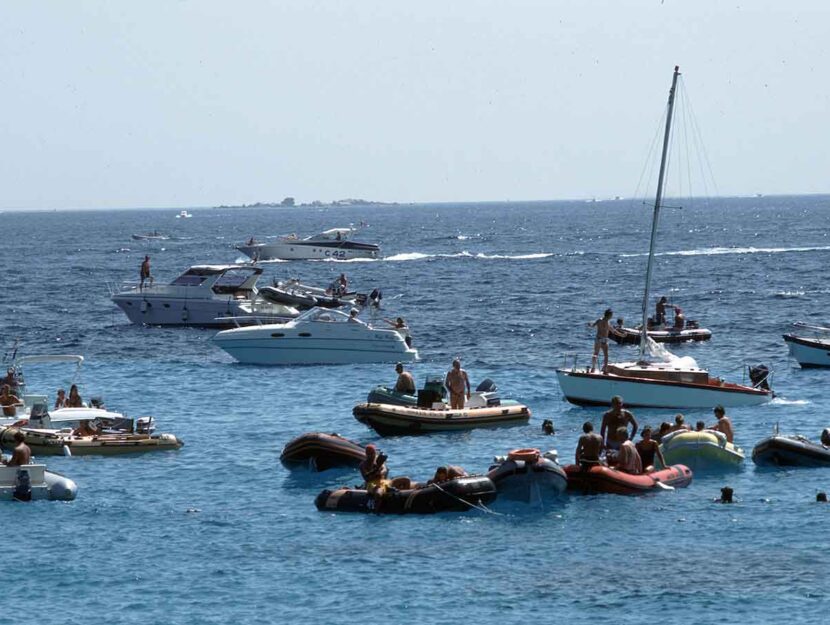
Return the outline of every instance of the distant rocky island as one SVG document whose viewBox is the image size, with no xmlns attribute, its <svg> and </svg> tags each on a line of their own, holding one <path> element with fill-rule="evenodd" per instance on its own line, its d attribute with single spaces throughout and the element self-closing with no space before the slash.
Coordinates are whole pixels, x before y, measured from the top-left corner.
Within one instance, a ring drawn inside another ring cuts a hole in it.
<svg viewBox="0 0 830 625">
<path fill-rule="evenodd" d="M 339 207 L 362 206 L 385 206 L 397 205 L 397 202 L 387 202 L 375 201 L 357 198 L 349 198 L 325 202 L 317 200 L 306 203 L 296 203 L 295 198 L 291 197 L 286 197 L 280 202 L 258 202 L 250 204 L 232 205 L 222 205 L 214 207 L 216 208 L 266 208 L 289 207 Z"/>
</svg>

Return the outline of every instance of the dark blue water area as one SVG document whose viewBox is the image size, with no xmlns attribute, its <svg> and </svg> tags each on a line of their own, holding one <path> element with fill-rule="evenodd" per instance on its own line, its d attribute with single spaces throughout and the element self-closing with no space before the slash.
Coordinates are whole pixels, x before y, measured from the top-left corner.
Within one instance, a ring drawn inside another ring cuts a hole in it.
<svg viewBox="0 0 830 625">
<path fill-rule="evenodd" d="M 283 444 L 303 431 L 327 431 L 382 446 L 394 474 L 424 479 L 445 462 L 484 472 L 493 456 L 517 447 L 557 448 L 563 461 L 570 460 L 583 421 L 600 419 L 601 410 L 576 408 L 563 401 L 554 375 L 566 352 L 589 352 L 593 337 L 585 325 L 609 306 L 632 323 L 639 317 L 651 216 L 643 202 L 619 201 L 269 209 L 192 209 L 193 219 L 175 219 L 176 210 L 0 213 L 0 345 L 5 350 L 19 337 L 22 353 L 80 353 L 87 358 L 80 375 L 84 396 L 103 394 L 109 406 L 134 416 L 150 414 L 187 444 L 178 452 L 115 458 L 47 458 L 48 465 L 79 483 L 79 497 L 73 502 L 0 505 L 5 544 L 3 623 L 247 623 L 300 622 L 491 623 L 536 618 L 567 623 L 821 622 L 827 608 L 829 507 L 814 503 L 816 492 L 830 489 L 830 469 L 760 470 L 749 461 L 738 473 L 698 475 L 689 488 L 642 497 L 572 496 L 533 506 L 492 504 L 493 514 L 477 511 L 418 518 L 319 513 L 312 502 L 322 488 L 359 482 L 355 472 L 289 473 L 277 460 Z M 137 279 L 142 256 L 150 254 L 155 281 L 169 281 L 193 263 L 228 263 L 244 258 L 232 246 L 253 235 L 304 234 L 363 221 L 360 238 L 381 243 L 384 258 L 376 261 L 268 263 L 262 282 L 296 276 L 309 283 L 328 283 L 343 270 L 358 290 L 383 289 L 385 315 L 406 317 L 423 360 L 412 367 L 417 379 L 447 370 L 453 356 L 460 356 L 474 383 L 491 376 L 506 396 L 522 400 L 534 411 L 528 426 L 423 437 L 382 438 L 355 421 L 350 410 L 375 384 L 395 381 L 391 364 L 270 368 L 239 365 L 210 342 L 212 330 L 132 327 L 109 300 L 108 284 Z M 737 444 L 747 452 L 776 426 L 816 438 L 827 425 L 828 372 L 798 369 L 780 337 L 794 321 L 829 322 L 830 197 L 723 198 L 695 203 L 673 201 L 661 218 L 653 294 L 665 294 L 714 333 L 712 341 L 675 349 L 727 379 L 741 381 L 747 361 L 771 365 L 779 398 L 766 406 L 732 410 Z M 73 379 L 69 365 L 33 365 L 26 371 L 30 389 L 50 394 Z M 169 241 L 139 242 L 129 236 L 155 229 L 173 236 Z M 635 411 L 640 424 L 672 419 L 672 412 Z M 737 504 L 714 504 L 724 484 L 734 488 Z M 557 435 L 544 437 L 539 426 L 545 417 L 555 421 Z M 688 411 L 686 419 L 713 421 L 710 411 Z M 629 359 L 634 348 L 612 346 L 612 356 Z"/>
</svg>

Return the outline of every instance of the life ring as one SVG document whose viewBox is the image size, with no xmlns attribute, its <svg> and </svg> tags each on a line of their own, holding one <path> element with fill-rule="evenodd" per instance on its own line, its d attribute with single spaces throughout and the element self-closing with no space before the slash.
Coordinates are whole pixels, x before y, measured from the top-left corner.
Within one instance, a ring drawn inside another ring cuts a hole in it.
<svg viewBox="0 0 830 625">
<path fill-rule="evenodd" d="M 508 460 L 519 460 L 532 463 L 538 461 L 541 455 L 540 449 L 530 448 L 520 449 L 511 450 L 508 454 Z"/>
</svg>

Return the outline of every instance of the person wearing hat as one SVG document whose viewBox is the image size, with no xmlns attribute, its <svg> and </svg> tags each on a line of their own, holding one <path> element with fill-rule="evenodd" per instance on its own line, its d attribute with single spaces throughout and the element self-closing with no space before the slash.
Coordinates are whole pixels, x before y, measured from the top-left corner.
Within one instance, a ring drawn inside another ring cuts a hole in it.
<svg viewBox="0 0 830 625">
<path fill-rule="evenodd" d="M 397 363 L 394 370 L 399 374 L 394 388 L 395 392 L 411 395 L 416 394 L 416 385 L 412 374 L 404 370 L 404 367 L 402 363 Z"/>
<path fill-rule="evenodd" d="M 462 369 L 460 360 L 456 358 L 452 363 L 452 369 L 446 374 L 445 381 L 445 385 L 449 392 L 450 396 L 450 405 L 451 409 L 463 409 L 465 404 L 465 389 L 466 391 L 466 399 L 470 399 L 471 389 L 469 379 L 466 371 Z"/>
</svg>

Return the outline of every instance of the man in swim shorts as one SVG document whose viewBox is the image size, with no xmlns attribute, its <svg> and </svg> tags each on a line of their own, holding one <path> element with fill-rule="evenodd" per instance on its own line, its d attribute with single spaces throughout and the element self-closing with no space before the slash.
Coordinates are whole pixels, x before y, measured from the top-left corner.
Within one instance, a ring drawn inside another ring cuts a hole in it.
<svg viewBox="0 0 830 625">
<path fill-rule="evenodd" d="M 446 374 L 445 383 L 450 395 L 450 405 L 452 409 L 463 409 L 465 404 L 465 389 L 466 391 L 466 399 L 470 399 L 470 382 L 466 371 L 461 368 L 461 364 L 459 358 L 452 361 L 452 369 Z"/>
<path fill-rule="evenodd" d="M 593 425 L 590 421 L 586 421 L 583 425 L 583 435 L 580 436 L 575 454 L 575 461 L 583 470 L 587 470 L 590 466 L 600 464 L 600 454 L 602 447 L 602 437 L 593 431 L 594 429 Z"/>
<path fill-rule="evenodd" d="M 609 333 L 619 336 L 623 336 L 611 325 L 611 320 L 613 313 L 612 309 L 607 309 L 602 317 L 588 324 L 588 327 L 596 327 L 596 336 L 594 345 L 591 370 L 595 371 L 597 367 L 599 353 L 601 349 L 604 357 L 604 362 L 602 370 L 603 374 L 607 374 L 608 360 L 608 347 Z"/>
<path fill-rule="evenodd" d="M 605 448 L 612 450 L 618 450 L 623 442 L 636 435 L 638 428 L 638 424 L 632 413 L 623 408 L 623 399 L 619 396 L 614 396 L 611 400 L 612 408 L 603 415 L 600 433 L 601 438 L 605 441 Z M 627 427 L 629 423 L 633 426 L 630 437 L 627 434 Z M 626 430 L 622 433 L 621 428 Z"/>
<path fill-rule="evenodd" d="M 398 374 L 397 382 L 394 388 L 395 392 L 403 393 L 405 394 L 414 395 L 416 391 L 416 385 L 412 374 L 407 371 L 405 371 L 402 363 L 397 363 L 395 369 Z"/>
<path fill-rule="evenodd" d="M 710 429 L 721 432 L 726 436 L 727 442 L 733 443 L 734 432 L 730 419 L 726 416 L 724 407 L 719 405 L 714 408 L 714 413 L 718 421 L 708 429 Z"/>
</svg>

